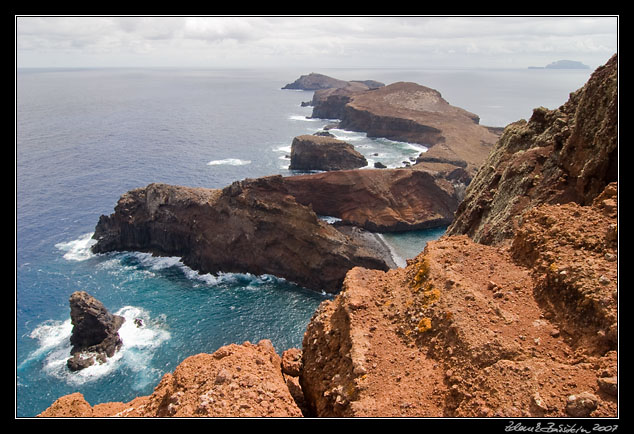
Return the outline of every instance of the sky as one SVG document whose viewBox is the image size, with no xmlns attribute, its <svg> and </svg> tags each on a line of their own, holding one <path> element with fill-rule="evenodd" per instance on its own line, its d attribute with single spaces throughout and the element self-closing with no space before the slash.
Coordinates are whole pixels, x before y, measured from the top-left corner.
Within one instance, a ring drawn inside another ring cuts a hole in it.
<svg viewBox="0 0 634 434">
<path fill-rule="evenodd" d="M 605 63 L 618 50 L 618 16 L 30 16 L 15 16 L 15 41 L 16 67 L 192 67 L 199 68 L 319 67 L 382 68 L 523 68 L 546 65 L 557 60 L 575 60 L 594 68 Z"/>
</svg>

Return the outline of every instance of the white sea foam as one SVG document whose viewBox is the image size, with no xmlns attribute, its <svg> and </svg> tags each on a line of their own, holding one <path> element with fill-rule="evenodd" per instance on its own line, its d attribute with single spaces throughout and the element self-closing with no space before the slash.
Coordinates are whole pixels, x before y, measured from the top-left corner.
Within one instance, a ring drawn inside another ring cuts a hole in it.
<svg viewBox="0 0 634 434">
<path fill-rule="evenodd" d="M 72 261 L 82 261 L 90 258 L 94 256 L 91 250 L 91 248 L 97 241 L 92 238 L 93 233 L 89 233 L 83 235 L 78 239 L 67 242 L 63 242 L 55 244 L 55 247 L 64 252 L 63 258 Z"/>
<path fill-rule="evenodd" d="M 206 285 L 221 285 L 219 284 L 232 285 L 241 284 L 246 286 L 257 285 L 270 280 L 275 279 L 281 283 L 285 279 L 269 275 L 254 275 L 250 273 L 241 273 L 219 272 L 215 274 L 208 273 L 202 274 L 186 265 L 182 262 L 182 258 L 174 256 L 170 257 L 154 256 L 149 253 L 137 252 L 125 253 L 133 256 L 139 261 L 139 265 L 148 269 L 144 271 L 153 275 L 157 272 L 168 268 L 175 267 L 179 269 L 187 279 L 199 282 Z M 127 266 L 119 264 L 124 268 L 125 273 L 134 272 L 134 270 L 138 270 L 138 266 Z M 116 262 L 107 266 L 117 269 Z M 115 257 L 114 261 L 119 261 Z"/>
<path fill-rule="evenodd" d="M 52 320 L 46 321 L 30 333 L 29 337 L 38 341 L 39 345 L 38 349 L 32 354 L 32 357 L 36 357 L 54 348 L 64 344 L 69 339 L 73 327 L 70 319 L 63 321 L 54 321 Z"/>
<path fill-rule="evenodd" d="M 328 131 L 333 134 L 335 138 L 346 141 L 357 141 L 367 139 L 367 134 L 358 132 L 339 129 L 333 128 Z"/>
<path fill-rule="evenodd" d="M 251 164 L 251 160 L 244 160 L 233 158 L 226 158 L 228 159 L 217 160 L 213 160 L 207 163 L 207 165 L 212 165 L 210 166 L 219 165 L 224 165 L 239 166 Z"/>
<path fill-rule="evenodd" d="M 311 118 L 304 115 L 290 115 L 289 118 L 290 120 L 305 121 L 314 122 L 321 121 L 321 119 L 315 118 Z"/>
<path fill-rule="evenodd" d="M 291 153 L 291 145 L 283 145 L 273 149 L 277 152 Z"/>
<path fill-rule="evenodd" d="M 318 216 L 319 218 L 329 224 L 333 224 L 337 222 L 342 221 L 342 220 L 343 219 L 332 216 Z"/>
<path fill-rule="evenodd" d="M 419 153 L 426 152 L 428 151 L 428 147 L 421 145 L 412 143 L 404 142 L 398 142 L 404 144 L 404 146 L 415 151 Z"/>
<path fill-rule="evenodd" d="M 160 318 L 156 319 L 151 318 L 148 312 L 139 307 L 126 306 L 113 313 L 123 316 L 126 320 L 118 331 L 123 343 L 121 348 L 110 358 L 104 363 L 96 363 L 89 367 L 79 371 L 72 372 L 65 366 L 71 351 L 70 339 L 72 328 L 71 320 L 59 321 L 47 321 L 31 332 L 30 337 L 38 341 L 39 346 L 23 363 L 44 357 L 42 368 L 45 373 L 73 385 L 78 385 L 97 380 L 119 368 L 123 365 L 140 373 L 140 379 L 135 386 L 143 387 L 147 381 L 153 380 L 158 371 L 148 367 L 147 362 L 157 348 L 171 337 Z M 134 320 L 141 320 L 140 325 Z"/>
</svg>

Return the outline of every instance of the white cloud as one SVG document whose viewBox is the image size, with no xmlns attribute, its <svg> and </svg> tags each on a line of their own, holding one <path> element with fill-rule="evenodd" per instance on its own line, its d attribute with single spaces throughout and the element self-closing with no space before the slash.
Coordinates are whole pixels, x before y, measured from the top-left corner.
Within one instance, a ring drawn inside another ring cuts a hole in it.
<svg viewBox="0 0 634 434">
<path fill-rule="evenodd" d="M 384 66 L 488 66 L 492 67 L 542 65 L 564 56 L 595 66 L 606 61 L 617 49 L 617 17 L 291 17 L 160 17 L 28 17 L 16 17 L 16 41 L 18 66 L 45 66 L 54 59 L 56 65 L 77 66 L 256 66 L 260 65 L 297 66 L 354 66 L 361 67 Z"/>
</svg>

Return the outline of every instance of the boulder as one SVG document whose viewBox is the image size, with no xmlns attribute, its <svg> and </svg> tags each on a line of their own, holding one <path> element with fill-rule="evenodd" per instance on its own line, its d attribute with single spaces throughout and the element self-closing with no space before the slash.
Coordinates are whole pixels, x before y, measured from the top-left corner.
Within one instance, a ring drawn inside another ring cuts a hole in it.
<svg viewBox="0 0 634 434">
<path fill-rule="evenodd" d="M 341 140 L 323 135 L 303 135 L 294 138 L 291 148 L 291 160 L 289 169 L 294 170 L 340 170 L 360 168 L 368 165 L 364 156 L 355 150 L 353 145 Z"/>
<path fill-rule="evenodd" d="M 72 356 L 67 363 L 68 368 L 72 371 L 80 370 L 92 365 L 97 361 L 103 362 L 108 357 L 112 357 L 122 344 L 118 331 L 125 320 L 122 316 L 110 314 L 102 303 L 84 291 L 76 291 L 70 297 L 71 321 L 73 328 L 70 340 L 72 346 L 71 351 Z"/>
</svg>

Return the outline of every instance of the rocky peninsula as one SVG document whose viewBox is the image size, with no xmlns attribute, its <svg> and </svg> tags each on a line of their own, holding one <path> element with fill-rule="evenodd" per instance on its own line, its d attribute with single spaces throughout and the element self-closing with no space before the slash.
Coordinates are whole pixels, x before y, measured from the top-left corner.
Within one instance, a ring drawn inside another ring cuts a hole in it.
<svg viewBox="0 0 634 434">
<path fill-rule="evenodd" d="M 406 82 L 398 82 L 372 89 L 366 89 L 360 86 L 348 86 L 316 90 L 312 101 L 314 118 L 338 119 L 340 128 L 367 133 L 368 137 L 380 137 L 424 145 L 429 148 L 427 152 L 421 153 L 416 162 L 422 167 L 436 171 L 439 164 L 463 168 L 472 176 L 484 161 L 501 133 L 501 128 L 481 126 L 477 115 L 448 103 L 437 90 L 414 83 Z"/>
<path fill-rule="evenodd" d="M 444 172 L 434 172 L 416 168 L 414 169 L 377 169 L 351 170 L 285 177 L 283 182 L 287 190 L 299 203 L 310 206 L 317 214 L 337 217 L 343 219 L 343 223 L 360 227 L 373 232 L 393 232 L 423 229 L 448 225 L 451 221 L 464 192 L 465 185 L 460 181 L 460 169 L 454 169 L 451 174 Z"/>
<path fill-rule="evenodd" d="M 384 86 L 383 83 L 373 80 L 356 80 L 348 81 L 337 79 L 318 73 L 311 73 L 307 75 L 303 75 L 295 81 L 284 86 L 282 89 L 304 90 L 315 91 L 325 89 L 330 89 L 345 88 L 351 86 L 359 86 L 364 89 L 372 89 Z"/>
<path fill-rule="evenodd" d="M 221 272 L 247 272 L 255 274 L 272 274 L 317 291 L 338 292 L 347 271 L 355 266 L 388 270 L 389 266 L 385 258 L 378 257 L 375 251 L 367 249 L 360 243 L 319 219 L 312 209 L 299 203 L 287 193 L 281 175 L 256 179 L 238 181 L 221 190 L 154 184 L 125 193 L 118 202 L 112 215 L 100 217 L 93 236 L 97 241 L 92 250 L 96 253 L 131 250 L 146 252 L 161 256 L 180 256 L 185 265 L 204 274 Z"/>
<path fill-rule="evenodd" d="M 618 118 L 617 59 L 615 55 L 557 110 L 536 109 L 531 119 L 509 125 L 471 181 L 448 234 L 431 243 L 405 267 L 387 270 L 356 265 L 346 273 L 341 293 L 320 305 L 308 324 L 301 349 L 290 349 L 278 357 L 267 341 L 222 347 L 213 354 L 192 356 L 163 378 L 152 395 L 124 403 L 88 404 L 79 393 L 59 398 L 40 416 L 192 416 L 429 417 L 541 417 L 616 418 L 619 405 L 618 354 L 618 185 L 615 174 L 618 167 Z M 140 209 L 169 219 L 183 205 L 171 200 L 153 200 L 149 194 Z M 245 202 L 250 196 L 240 184 L 221 192 L 194 191 L 198 195 L 230 196 L 233 188 Z M 117 230 L 108 217 L 103 223 L 105 230 Z M 297 202 L 290 194 L 286 202 Z"/>
</svg>

